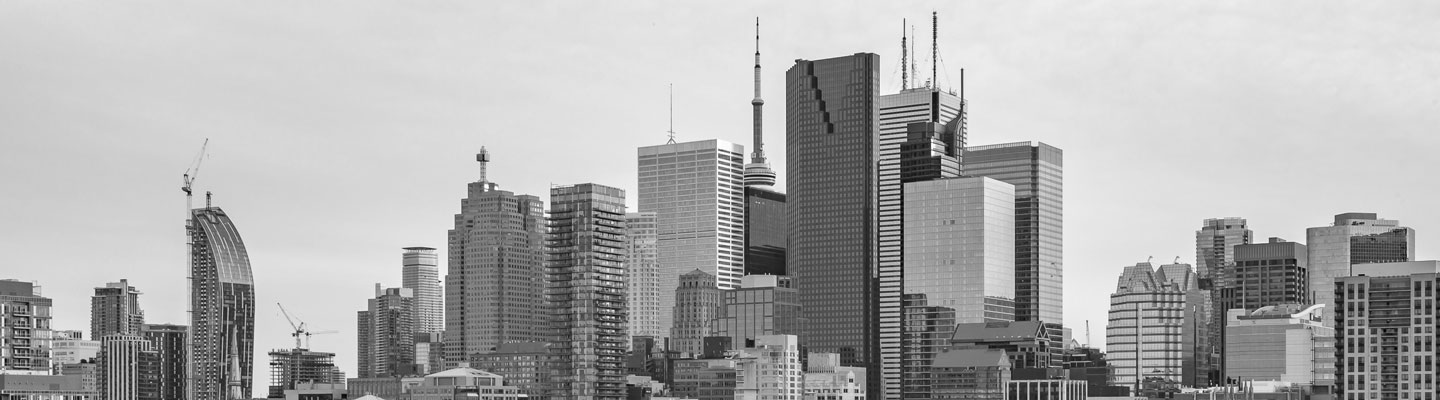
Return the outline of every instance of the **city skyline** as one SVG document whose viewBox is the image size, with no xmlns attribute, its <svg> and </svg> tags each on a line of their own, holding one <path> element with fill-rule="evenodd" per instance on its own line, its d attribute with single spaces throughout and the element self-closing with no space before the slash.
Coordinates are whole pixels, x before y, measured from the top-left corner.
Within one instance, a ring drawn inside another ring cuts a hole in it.
<svg viewBox="0 0 1440 400">
<path fill-rule="evenodd" d="M 150 321 L 187 324 L 179 176 L 206 136 L 214 140 L 196 188 L 211 191 L 243 230 L 256 280 L 255 355 L 289 346 L 288 326 L 272 303 L 285 303 L 317 328 L 346 332 L 316 340 L 318 350 L 338 352 L 337 365 L 354 365 L 353 305 L 362 304 L 374 282 L 400 286 L 394 252 L 406 246 L 441 247 L 463 183 L 475 180 L 470 157 L 482 145 L 495 151 L 503 190 L 540 195 L 549 183 L 600 182 L 638 194 L 628 154 L 665 139 L 665 84 L 676 82 L 676 139 L 750 142 L 752 18 L 761 16 L 764 32 L 767 155 L 786 191 L 783 73 L 795 58 L 820 59 L 864 52 L 880 54 L 881 95 L 898 91 L 898 20 L 924 21 L 928 7 L 858 16 L 832 9 L 801 19 L 802 5 L 682 11 L 666 19 L 648 18 L 639 6 L 610 10 L 411 9 L 394 25 L 370 33 L 367 17 L 390 14 L 396 9 L 270 8 L 285 19 L 222 5 L 139 10 L 96 5 L 109 11 L 60 19 L 34 18 L 66 12 L 58 6 L 39 5 L 17 12 L 0 12 L 0 48 L 17 55 L 1 62 L 0 126 L 11 144 L 0 149 L 0 181 L 17 194 L 0 199 L 0 219 L 6 222 L 0 265 L 48 267 L 8 270 L 5 277 L 38 282 L 55 302 L 55 329 L 85 330 L 89 291 L 124 277 L 145 290 L 142 305 Z M 1193 228 L 1205 218 L 1246 217 L 1259 238 L 1276 236 L 1303 243 L 1305 228 L 1324 226 L 1335 213 L 1374 212 L 1419 231 L 1417 260 L 1438 259 L 1425 237 L 1440 221 L 1424 211 L 1431 189 L 1407 184 L 1418 176 L 1389 169 L 1434 170 L 1440 165 L 1423 150 L 1440 146 L 1423 128 L 1436 126 L 1440 88 L 1424 71 L 1436 71 L 1438 43 L 1417 23 L 1437 16 L 1433 6 L 1370 11 L 1312 8 L 1296 17 L 1284 3 L 1240 10 L 1194 5 L 1153 11 L 1151 21 L 1063 22 L 1126 13 L 1068 5 L 1045 10 L 1008 5 L 940 8 L 942 72 L 953 80 L 966 67 L 971 144 L 1043 141 L 1067 151 L 1066 287 L 1109 286 L 1122 267 L 1152 257 L 1191 263 Z M 555 140 L 511 139 L 556 106 L 576 109 L 589 122 L 585 133 L 541 129 Z M 1080 340 L 1085 319 L 1100 327 L 1106 302 L 1102 294 L 1067 289 L 1067 324 Z M 585 71 L 559 62 L 527 73 L 549 51 L 560 57 L 599 58 L 616 83 L 580 83 Z M 628 96 L 622 105 L 540 104 L 566 87 Z M 611 46 L 574 47 L 569 36 L 542 32 L 552 18 Z M 487 66 L 491 47 L 517 56 Z M 74 252 L 58 247 L 73 242 L 93 243 L 92 251 Z M 319 281 L 334 298 L 317 299 L 310 288 Z M 917 45 L 928 46 L 928 29 L 919 22 Z M 1166 16 L 1192 16 L 1189 23 L 1167 26 Z M 1122 232 L 1146 232 L 1125 241 L 1104 238 Z M 305 63 L 341 73 L 321 78 Z M 477 29 L 504 14 L 517 20 Z M 1237 166 L 1213 166 L 1220 158 L 1238 158 Z M 582 22 L 595 13 L 617 23 Z M 491 89 L 497 79 L 525 82 Z M 1334 183 L 1365 182 L 1366 191 Z M 58 228 L 85 223 L 84 233 Z M 562 167 L 535 169 L 555 158 Z M 525 38 L 507 45 L 500 34 Z M 1330 20 L 1353 15 L 1336 27 Z"/>
</svg>

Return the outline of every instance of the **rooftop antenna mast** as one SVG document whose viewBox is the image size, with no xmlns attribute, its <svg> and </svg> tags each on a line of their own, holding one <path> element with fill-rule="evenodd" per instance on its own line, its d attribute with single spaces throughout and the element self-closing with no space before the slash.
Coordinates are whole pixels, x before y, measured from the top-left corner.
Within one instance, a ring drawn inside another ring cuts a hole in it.
<svg viewBox="0 0 1440 400">
<path fill-rule="evenodd" d="M 673 82 L 669 86 L 669 122 L 668 139 L 667 144 L 675 144 L 675 133 L 673 129 L 673 122 L 674 118 L 673 107 Z"/>
<path fill-rule="evenodd" d="M 933 87 L 938 89 L 938 62 L 938 12 L 932 11 L 932 78 L 931 80 Z"/>
<path fill-rule="evenodd" d="M 908 71 L 909 66 L 907 44 L 908 37 L 905 30 L 908 28 L 908 24 L 907 20 L 902 18 L 902 58 L 901 62 L 902 76 L 902 90 L 908 89 L 909 69 Z"/>
</svg>

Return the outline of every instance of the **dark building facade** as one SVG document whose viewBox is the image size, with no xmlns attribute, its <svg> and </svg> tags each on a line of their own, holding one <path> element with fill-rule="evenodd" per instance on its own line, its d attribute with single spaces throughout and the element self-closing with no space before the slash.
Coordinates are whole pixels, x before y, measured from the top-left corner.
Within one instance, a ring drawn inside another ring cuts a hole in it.
<svg viewBox="0 0 1440 400">
<path fill-rule="evenodd" d="M 412 288 L 393 288 L 381 289 L 377 283 L 376 297 L 368 300 L 367 310 L 357 312 L 357 373 L 359 378 L 378 378 L 394 376 L 406 376 L 416 374 L 420 369 L 416 363 L 415 341 L 416 335 L 415 329 L 419 327 L 415 314 L 416 307 Z"/>
<path fill-rule="evenodd" d="M 251 398 L 253 371 L 255 305 L 252 274 L 247 251 L 235 226 L 226 213 L 217 207 L 193 208 L 189 223 L 191 266 L 191 341 L 189 353 L 191 391 L 189 400 L 223 400 L 233 398 Z"/>
<path fill-rule="evenodd" d="M 542 342 L 526 342 L 501 344 L 495 351 L 472 355 L 471 360 L 472 367 L 504 377 L 504 383 L 509 386 L 514 386 L 531 399 L 542 399 L 546 397 L 547 370 L 546 366 L 549 359 L 549 344 Z"/>
<path fill-rule="evenodd" d="M 1038 320 L 1053 325 L 1056 330 L 1063 321 L 1063 244 L 1062 240 L 1063 198 L 1063 153 L 1061 149 L 1042 143 L 1019 142 L 1013 143 L 970 147 L 965 150 L 962 161 L 962 173 L 968 176 L 984 176 L 1014 185 L 1015 201 L 1015 313 L 1017 321 Z"/>
<path fill-rule="evenodd" d="M 621 189 L 588 183 L 576 185 L 553 187 L 545 239 L 547 278 L 546 296 L 552 304 L 550 330 L 552 334 L 550 367 L 551 397 L 568 399 L 619 400 L 626 397 L 626 388 L 624 359 L 627 347 L 626 293 L 624 284 L 625 240 L 625 193 Z"/>
<path fill-rule="evenodd" d="M 788 236 L 787 273 L 793 277 L 809 322 L 807 342 L 811 352 L 839 353 L 842 365 L 867 367 L 867 393 L 880 393 L 879 336 L 876 311 L 878 285 L 872 274 L 876 266 L 876 168 L 875 157 L 878 111 L 876 100 L 879 88 L 879 56 L 868 52 L 817 61 L 799 60 L 788 70 L 786 79 L 787 225 Z"/>
<path fill-rule="evenodd" d="M 188 332 L 188 327 L 183 325 L 163 324 L 144 324 L 141 330 L 141 336 L 150 341 L 155 354 L 156 362 L 156 378 L 153 383 L 155 387 L 149 391 L 155 393 L 158 400 L 185 400 L 186 377 L 185 339 Z"/>
<path fill-rule="evenodd" d="M 745 250 L 744 275 L 787 275 L 786 265 L 788 242 L 786 227 L 786 195 L 765 187 L 747 186 L 745 190 Z"/>
</svg>

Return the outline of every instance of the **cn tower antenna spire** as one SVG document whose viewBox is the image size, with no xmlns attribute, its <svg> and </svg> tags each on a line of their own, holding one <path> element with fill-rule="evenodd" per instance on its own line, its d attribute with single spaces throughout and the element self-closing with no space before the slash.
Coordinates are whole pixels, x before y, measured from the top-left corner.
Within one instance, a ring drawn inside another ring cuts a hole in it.
<svg viewBox="0 0 1440 400">
<path fill-rule="evenodd" d="M 752 106 L 753 130 L 753 152 L 751 158 L 751 162 L 745 165 L 744 179 L 746 186 L 773 186 L 776 182 L 776 174 L 770 167 L 764 154 L 763 141 L 763 102 L 761 88 L 761 73 L 759 39 L 759 20 L 757 16 L 755 28 L 755 42 L 756 48 L 754 56 L 754 78 L 753 82 L 754 88 L 754 96 L 751 102 Z"/>
</svg>

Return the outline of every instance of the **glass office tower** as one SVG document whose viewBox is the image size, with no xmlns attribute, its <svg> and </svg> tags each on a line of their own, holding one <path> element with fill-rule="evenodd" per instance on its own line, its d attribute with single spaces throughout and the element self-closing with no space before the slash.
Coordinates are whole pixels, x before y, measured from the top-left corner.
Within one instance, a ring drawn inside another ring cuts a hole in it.
<svg viewBox="0 0 1440 400">
<path fill-rule="evenodd" d="M 786 265 L 788 242 L 787 232 L 785 227 L 787 211 L 786 195 L 762 186 L 750 186 L 745 188 L 745 227 L 744 232 L 745 244 L 744 275 L 787 275 Z"/>
<path fill-rule="evenodd" d="M 817 61 L 799 60 L 787 71 L 786 108 L 787 195 L 788 271 L 793 278 L 809 323 L 807 343 L 811 352 L 840 353 L 842 365 L 867 367 L 869 393 L 880 393 L 877 299 L 877 281 L 872 277 L 876 264 L 876 167 L 878 120 L 879 56 L 868 52 Z"/>
<path fill-rule="evenodd" d="M 550 351 L 553 357 L 550 365 L 551 397 L 578 400 L 620 400 L 626 397 L 624 357 L 628 346 L 624 275 L 625 249 L 625 194 L 621 189 L 588 183 L 575 185 L 553 187 L 545 239 L 547 260 L 546 295 L 551 305 L 550 332 L 552 336 Z"/>
<path fill-rule="evenodd" d="M 1415 256 L 1415 231 L 1411 228 L 1400 226 L 1398 221 L 1379 219 L 1376 213 L 1346 213 L 1336 215 L 1332 226 L 1307 228 L 1307 248 L 1309 267 L 1309 285 L 1313 303 L 1326 305 L 1325 310 L 1335 310 L 1334 292 L 1327 288 L 1333 288 L 1336 279 L 1351 276 L 1353 265 L 1380 262 L 1412 261 Z M 1327 326 L 1334 326 L 1334 320 L 1325 319 Z"/>
<path fill-rule="evenodd" d="M 1051 325 L 1053 330 L 1063 323 L 1063 153 L 1061 149 L 1042 143 L 1019 142 L 1014 143 L 969 147 L 964 152 L 962 171 L 966 176 L 985 176 L 1015 185 L 1016 320 L 1039 320 Z"/>
<path fill-rule="evenodd" d="M 226 213 L 218 207 L 193 208 L 189 222 L 191 265 L 191 331 L 190 354 L 191 400 L 226 400 L 236 397 L 251 398 L 253 370 L 255 301 L 252 275 L 247 252 L 236 227 Z"/>
</svg>

